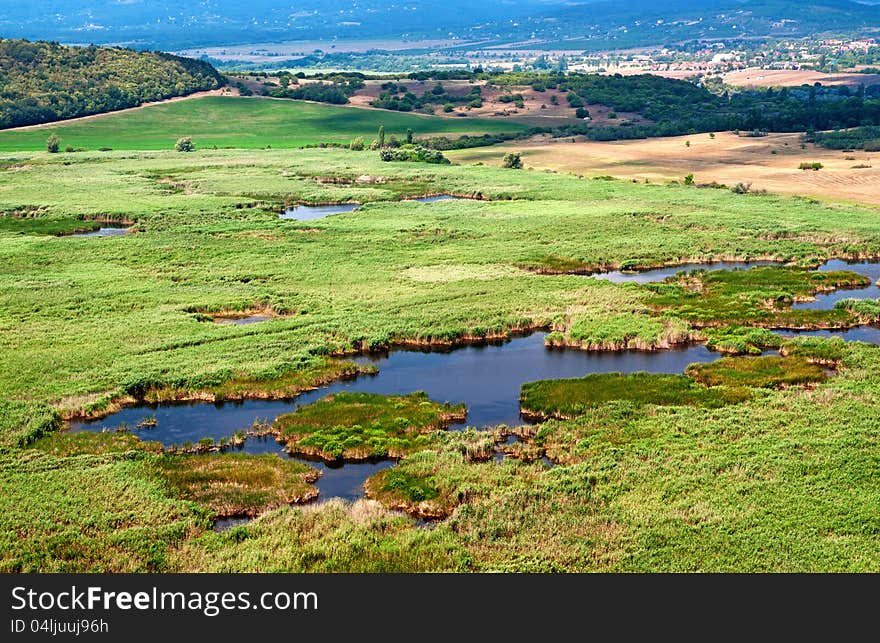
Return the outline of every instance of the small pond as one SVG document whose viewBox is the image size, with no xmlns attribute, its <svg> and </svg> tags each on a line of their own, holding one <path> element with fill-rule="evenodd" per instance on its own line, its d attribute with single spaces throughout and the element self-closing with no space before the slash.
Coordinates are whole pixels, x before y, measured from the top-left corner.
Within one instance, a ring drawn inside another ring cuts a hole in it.
<svg viewBox="0 0 880 643">
<path fill-rule="evenodd" d="M 259 314 L 252 315 L 239 317 L 215 317 L 214 322 L 220 325 L 248 325 L 258 323 L 272 319 L 271 315 Z"/>
<path fill-rule="evenodd" d="M 815 301 L 803 302 L 798 302 L 791 306 L 795 309 L 824 310 L 830 310 L 835 308 L 837 302 L 850 298 L 859 299 L 873 299 L 880 298 L 880 287 L 877 286 L 880 279 L 880 262 L 872 262 L 864 261 L 850 262 L 842 260 L 830 260 L 818 268 L 819 271 L 835 271 L 840 270 L 854 272 L 865 276 L 871 279 L 871 285 L 863 288 L 849 289 L 841 289 L 826 293 L 817 294 Z"/>
<path fill-rule="evenodd" d="M 336 214 L 351 212 L 356 210 L 361 207 L 361 204 L 347 204 L 321 205 L 316 206 L 298 205 L 287 209 L 279 215 L 281 219 L 302 221 L 313 220 Z"/>
<path fill-rule="evenodd" d="M 100 228 L 97 230 L 69 235 L 65 236 L 78 237 L 103 237 L 125 235 L 131 230 L 131 224 L 113 223 L 102 223 Z"/>
<path fill-rule="evenodd" d="M 457 196 L 449 194 L 440 194 L 436 195 L 414 198 L 408 198 L 403 201 L 412 201 L 422 203 L 431 203 L 443 201 L 472 200 L 479 200 L 474 198 L 461 196 Z"/>
</svg>

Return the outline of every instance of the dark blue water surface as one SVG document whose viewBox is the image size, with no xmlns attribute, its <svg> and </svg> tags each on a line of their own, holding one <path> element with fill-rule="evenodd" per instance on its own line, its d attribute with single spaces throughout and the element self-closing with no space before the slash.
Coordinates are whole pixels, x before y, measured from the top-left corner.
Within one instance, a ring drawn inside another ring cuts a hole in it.
<svg viewBox="0 0 880 643">
<path fill-rule="evenodd" d="M 831 260 L 819 267 L 818 271 L 835 271 L 839 270 L 853 272 L 866 276 L 871 279 L 871 285 L 863 288 L 849 289 L 840 289 L 827 293 L 817 294 L 815 301 L 801 302 L 795 303 L 792 307 L 796 309 L 821 310 L 830 310 L 835 308 L 837 302 L 850 298 L 859 299 L 875 299 L 880 298 L 880 287 L 877 286 L 880 279 L 880 262 L 849 262 L 842 260 Z"/>
<path fill-rule="evenodd" d="M 593 352 L 546 349 L 543 332 L 494 345 L 468 346 L 446 352 L 394 351 L 388 354 L 359 357 L 353 361 L 372 364 L 379 368 L 378 374 L 332 384 L 303 394 L 294 400 L 249 400 L 241 402 L 141 405 L 124 409 L 101 420 L 71 423 L 72 431 L 112 429 L 123 423 L 133 428 L 146 416 L 155 416 L 157 426 L 137 432 L 141 439 L 160 442 L 166 446 L 193 443 L 206 436 L 218 440 L 250 427 L 255 422 L 271 422 L 280 414 L 292 412 L 299 405 L 311 403 L 332 392 L 355 391 L 388 394 L 407 394 L 421 389 L 436 401 L 464 402 L 468 408 L 468 425 L 481 427 L 502 424 L 514 425 L 522 423 L 519 411 L 519 394 L 522 383 L 542 379 L 578 377 L 591 373 L 644 371 L 658 373 L 681 373 L 690 362 L 710 362 L 718 357 L 700 344 L 681 349 L 650 352 Z M 393 461 L 332 464 L 301 460 L 323 471 L 317 485 L 321 498 L 338 497 L 353 499 L 362 496 L 364 480 L 379 470 L 394 465 Z M 240 451 L 253 454 L 272 453 L 283 454 L 281 446 L 272 438 L 250 438 Z M 450 428 L 462 428 L 463 423 Z"/>
<path fill-rule="evenodd" d="M 158 425 L 143 432 L 144 439 L 157 440 L 167 445 L 195 442 L 204 437 L 218 439 L 248 428 L 257 420 L 271 422 L 280 414 L 292 412 L 300 405 L 309 404 L 333 392 L 352 391 L 392 395 L 423 391 L 436 401 L 467 404 L 468 410 L 467 422 L 451 427 L 509 425 L 522 423 L 519 412 L 519 393 L 523 383 L 537 380 L 579 377 L 591 373 L 624 372 L 682 373 L 689 363 L 714 361 L 718 356 L 699 344 L 684 348 L 658 351 L 589 352 L 576 350 L 547 349 L 544 344 L 544 333 L 535 333 L 527 337 L 516 338 L 502 344 L 461 347 L 447 352 L 431 352 L 396 350 L 388 354 L 357 357 L 351 361 L 375 365 L 380 371 L 375 375 L 363 375 L 353 380 L 337 382 L 302 394 L 294 400 L 247 400 L 242 402 L 165 404 L 129 407 L 100 420 L 71 424 L 73 430 L 112 428 L 124 423 L 132 428 L 146 415 L 154 415 Z"/>
</svg>

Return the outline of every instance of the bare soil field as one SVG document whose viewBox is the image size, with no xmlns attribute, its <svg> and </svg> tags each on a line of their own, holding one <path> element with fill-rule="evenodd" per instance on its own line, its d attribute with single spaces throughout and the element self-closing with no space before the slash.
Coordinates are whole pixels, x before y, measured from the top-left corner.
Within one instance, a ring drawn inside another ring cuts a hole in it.
<svg viewBox="0 0 880 643">
<path fill-rule="evenodd" d="M 751 87 L 771 87 L 811 85 L 817 82 L 827 86 L 836 85 L 847 85 L 851 86 L 880 84 L 880 74 L 844 73 L 829 74 L 811 70 L 769 70 L 754 68 L 746 69 L 727 73 L 723 77 L 726 84 L 734 86 Z"/>
<path fill-rule="evenodd" d="M 843 152 L 802 143 L 800 134 L 773 134 L 758 138 L 742 137 L 723 131 L 712 138 L 707 134 L 630 141 L 596 142 L 577 137 L 552 140 L 543 137 L 491 147 L 451 151 L 446 154 L 456 162 L 499 164 L 504 153 L 513 149 L 522 151 L 526 167 L 578 174 L 589 177 L 606 175 L 618 178 L 653 182 L 682 181 L 686 175 L 692 173 L 697 184 L 716 183 L 732 186 L 740 182 L 751 184 L 751 189 L 793 195 L 801 195 L 824 199 L 880 205 L 880 154 L 861 151 Z M 817 171 L 797 169 L 801 162 L 819 162 L 824 167 Z"/>
</svg>

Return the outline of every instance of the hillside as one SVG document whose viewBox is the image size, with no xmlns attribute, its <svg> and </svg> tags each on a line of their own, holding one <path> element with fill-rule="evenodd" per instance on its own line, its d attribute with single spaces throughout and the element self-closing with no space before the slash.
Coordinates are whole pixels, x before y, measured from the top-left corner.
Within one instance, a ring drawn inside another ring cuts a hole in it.
<svg viewBox="0 0 880 643">
<path fill-rule="evenodd" d="M 114 149 L 171 149 L 178 137 L 189 135 L 193 137 L 197 147 L 278 148 L 291 148 L 328 143 L 348 144 L 353 138 L 364 137 L 368 141 L 375 137 L 379 126 L 384 125 L 390 135 L 403 138 L 409 128 L 419 137 L 442 135 L 453 137 L 457 135 L 523 131 L 525 127 L 519 124 L 490 119 L 454 118 L 400 113 L 300 101 L 257 98 L 210 96 L 150 106 L 144 109 L 103 115 L 97 118 L 54 125 L 50 129 L 59 136 L 63 145 L 92 150 L 107 147 Z M 0 151 L 44 150 L 48 130 L 40 129 L 0 132 Z"/>
<path fill-rule="evenodd" d="M 0 128 L 37 124 L 133 107 L 144 103 L 216 88 L 224 83 L 219 73 L 208 63 L 157 52 L 142 52 L 119 48 L 84 47 L 68 47 L 53 43 L 0 39 Z"/>
</svg>

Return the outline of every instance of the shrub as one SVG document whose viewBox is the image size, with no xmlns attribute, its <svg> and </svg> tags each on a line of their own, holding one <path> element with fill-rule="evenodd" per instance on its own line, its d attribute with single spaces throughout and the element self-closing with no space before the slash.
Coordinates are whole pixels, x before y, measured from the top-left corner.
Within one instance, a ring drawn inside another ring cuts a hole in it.
<svg viewBox="0 0 880 643">
<path fill-rule="evenodd" d="M 508 152 L 502 159 L 502 167 L 509 169 L 523 169 L 523 164 L 521 154 L 520 152 Z"/>
<path fill-rule="evenodd" d="M 803 170 L 809 170 L 818 171 L 823 167 L 822 163 L 818 162 L 801 162 L 798 169 Z"/>
<path fill-rule="evenodd" d="M 363 137 L 357 137 L 351 141 L 349 146 L 350 150 L 357 151 L 364 150 L 365 146 L 365 142 Z"/>
<path fill-rule="evenodd" d="M 396 148 L 384 148 L 380 150 L 380 160 L 387 162 L 418 162 L 438 164 L 448 164 L 451 162 L 443 156 L 442 152 L 424 147 L 419 145 L 403 145 Z"/>
<path fill-rule="evenodd" d="M 689 186 L 694 185 L 694 177 L 693 173 L 688 173 L 684 178 L 684 185 Z"/>
<path fill-rule="evenodd" d="M 739 194 L 746 194 L 750 192 L 751 186 L 751 182 L 738 182 L 737 184 L 730 188 L 732 193 Z"/>
<path fill-rule="evenodd" d="M 179 138 L 175 145 L 175 150 L 179 152 L 190 152 L 195 151 L 195 146 L 190 136 Z"/>
<path fill-rule="evenodd" d="M 51 133 L 48 137 L 46 141 L 46 146 L 47 152 L 52 153 L 58 153 L 60 148 L 60 139 L 55 133 Z"/>
</svg>

